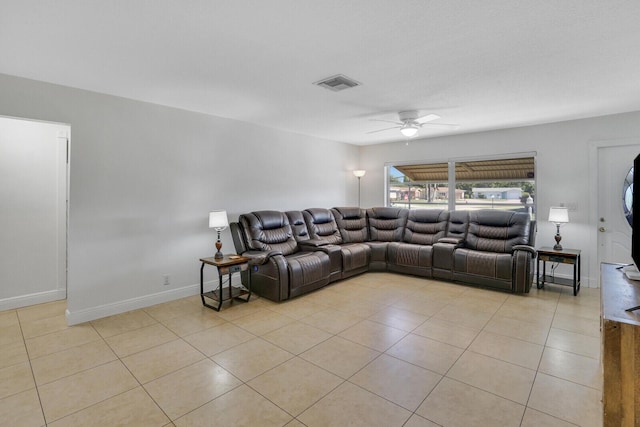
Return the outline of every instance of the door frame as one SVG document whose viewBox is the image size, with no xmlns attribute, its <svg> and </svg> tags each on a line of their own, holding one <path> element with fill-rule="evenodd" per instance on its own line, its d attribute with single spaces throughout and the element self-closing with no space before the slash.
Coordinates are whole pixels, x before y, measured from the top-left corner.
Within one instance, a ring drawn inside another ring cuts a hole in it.
<svg viewBox="0 0 640 427">
<path fill-rule="evenodd" d="M 56 278 L 58 285 L 56 289 L 38 293 L 11 297 L 0 301 L 0 311 L 28 306 L 43 303 L 68 299 L 69 265 L 69 221 L 70 199 L 70 169 L 71 147 L 71 124 L 59 122 L 4 115 L 0 115 L 1 118 L 25 122 L 50 124 L 66 128 L 64 131 L 58 131 L 56 139 L 66 139 L 66 153 L 64 167 L 64 171 L 65 181 L 64 186 L 59 186 L 59 190 L 63 188 L 64 194 L 64 198 L 66 202 L 64 208 L 64 218 L 59 222 L 64 224 L 64 230 L 58 230 L 58 236 L 63 237 L 64 243 L 63 248 L 59 248 L 59 252 L 64 258 L 63 274 L 64 280 L 59 280 L 61 275 L 60 272 Z"/>
<path fill-rule="evenodd" d="M 599 254 L 600 248 L 598 242 L 597 228 L 599 223 L 598 219 L 599 199 L 599 195 L 597 190 L 599 187 L 598 164 L 599 158 L 599 149 L 603 148 L 629 146 L 630 145 L 640 145 L 640 137 L 626 137 L 620 138 L 589 140 L 589 162 L 590 170 L 588 183 L 590 188 L 595 190 L 590 192 L 589 209 L 589 223 L 590 227 L 589 236 L 590 247 L 597 249 L 590 252 L 588 263 L 589 267 L 589 287 L 600 287 L 600 275 Z"/>
</svg>

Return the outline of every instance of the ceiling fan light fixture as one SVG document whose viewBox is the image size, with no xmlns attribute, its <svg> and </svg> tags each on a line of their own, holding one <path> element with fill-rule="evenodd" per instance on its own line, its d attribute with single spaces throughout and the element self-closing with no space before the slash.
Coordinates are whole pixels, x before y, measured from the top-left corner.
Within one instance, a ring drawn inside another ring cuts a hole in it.
<svg viewBox="0 0 640 427">
<path fill-rule="evenodd" d="M 408 123 L 408 124 L 403 125 L 400 130 L 400 131 L 404 136 L 408 138 L 412 137 L 416 135 L 418 131 L 418 127 L 412 124 Z"/>
</svg>

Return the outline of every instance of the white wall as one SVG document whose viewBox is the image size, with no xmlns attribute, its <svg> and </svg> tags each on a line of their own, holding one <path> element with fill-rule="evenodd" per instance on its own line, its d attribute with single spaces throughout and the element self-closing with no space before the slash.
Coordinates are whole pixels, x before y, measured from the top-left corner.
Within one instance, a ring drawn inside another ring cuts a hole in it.
<svg viewBox="0 0 640 427">
<path fill-rule="evenodd" d="M 76 323 L 196 293 L 199 280 L 199 257 L 213 256 L 215 233 L 208 229 L 208 211 L 215 209 L 226 209 L 232 222 L 239 214 L 253 210 L 272 209 L 281 210 L 352 205 L 357 201 L 357 182 L 350 171 L 357 168 L 357 146 L 321 140 L 244 123 L 0 74 L 0 115 L 69 123 L 72 129 L 70 179 L 68 317 L 69 323 Z M 232 240 L 227 230 L 222 236 L 224 252 L 233 252 Z M 170 286 L 163 286 L 164 274 L 170 275 Z"/>
<path fill-rule="evenodd" d="M 571 223 L 562 226 L 563 247 L 582 249 L 582 273 L 583 285 L 598 286 L 599 268 L 597 261 L 597 178 L 593 155 L 595 145 L 612 143 L 611 140 L 621 140 L 623 144 L 633 141 L 640 142 L 640 112 L 623 114 L 543 125 L 428 139 L 412 140 L 407 146 L 404 142 L 360 147 L 360 167 L 368 171 L 362 182 L 362 206 L 378 206 L 384 204 L 384 167 L 386 162 L 424 162 L 474 156 L 497 156 L 510 153 L 537 152 L 537 209 L 539 216 L 537 247 L 554 245 L 555 226 L 546 221 L 549 207 L 562 203 L 577 208 L 569 212 Z M 571 274 L 569 268 L 558 268 L 559 275 Z M 633 162 L 629 158 L 629 168 Z"/>
</svg>

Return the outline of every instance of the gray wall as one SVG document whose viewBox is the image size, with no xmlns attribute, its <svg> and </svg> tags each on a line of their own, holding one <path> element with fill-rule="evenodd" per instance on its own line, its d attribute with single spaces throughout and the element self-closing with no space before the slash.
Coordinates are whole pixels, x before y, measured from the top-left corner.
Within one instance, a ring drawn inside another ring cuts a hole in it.
<svg viewBox="0 0 640 427">
<path fill-rule="evenodd" d="M 358 149 L 352 145 L 316 139 L 239 122 L 0 74 L 0 115 L 67 123 L 71 124 L 71 151 L 69 233 L 68 321 L 76 323 L 196 293 L 199 280 L 199 258 L 214 255 L 215 233 L 208 229 L 208 211 L 226 208 L 231 222 L 244 212 L 265 209 L 282 210 L 357 204 L 357 181 L 350 172 L 357 167 Z M 233 244 L 227 229 L 222 236 L 224 252 L 233 252 Z M 163 286 L 164 274 L 170 275 L 170 286 Z"/>
</svg>

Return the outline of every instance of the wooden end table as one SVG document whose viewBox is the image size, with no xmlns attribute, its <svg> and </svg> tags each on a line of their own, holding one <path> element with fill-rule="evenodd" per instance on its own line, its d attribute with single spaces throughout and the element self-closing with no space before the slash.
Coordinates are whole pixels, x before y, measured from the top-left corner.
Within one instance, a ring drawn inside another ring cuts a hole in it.
<svg viewBox="0 0 640 427">
<path fill-rule="evenodd" d="M 203 258 L 199 259 L 202 263 L 200 270 L 200 289 L 201 299 L 204 306 L 220 311 L 223 302 L 229 300 L 233 301 L 235 299 L 248 302 L 251 295 L 251 279 L 249 269 L 249 264 L 250 258 L 237 255 L 224 255 L 223 259 L 216 259 L 213 257 Z M 219 282 L 217 289 L 208 292 L 204 292 L 204 287 L 203 272 L 205 265 L 211 265 L 216 267 L 218 272 Z M 233 273 L 247 271 L 247 288 L 242 287 L 233 287 L 231 283 Z M 229 284 L 225 289 L 223 286 L 223 275 L 228 275 Z M 205 297 L 218 302 L 217 307 L 207 303 Z M 245 296 L 247 298 L 239 298 Z"/>
<path fill-rule="evenodd" d="M 569 249 L 555 250 L 551 247 L 543 247 L 537 250 L 537 271 L 536 284 L 538 289 L 543 288 L 546 281 L 557 284 L 573 286 L 573 295 L 576 296 L 580 289 L 581 261 L 580 259 L 581 251 L 576 249 Z M 569 264 L 573 264 L 573 280 L 568 279 L 551 277 L 546 275 L 546 262 Z M 540 262 L 542 262 L 542 282 L 540 272 Z"/>
</svg>

